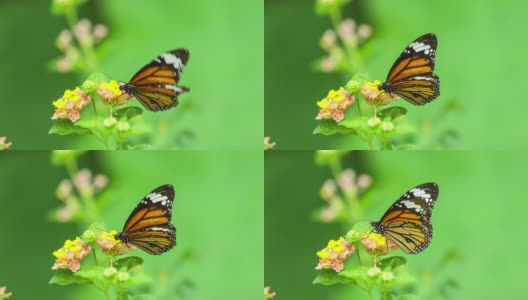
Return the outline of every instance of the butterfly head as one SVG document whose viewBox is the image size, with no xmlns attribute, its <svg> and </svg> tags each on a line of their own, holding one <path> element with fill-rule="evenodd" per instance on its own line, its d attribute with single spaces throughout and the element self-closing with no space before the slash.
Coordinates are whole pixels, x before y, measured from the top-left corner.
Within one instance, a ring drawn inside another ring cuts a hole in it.
<svg viewBox="0 0 528 300">
<path fill-rule="evenodd" d="M 135 87 L 135 85 L 128 83 L 123 82 L 119 82 L 119 86 L 120 90 L 127 94 L 131 95 L 134 91 Z"/>
<path fill-rule="evenodd" d="M 127 236 L 126 232 L 119 232 L 121 233 L 117 233 L 114 237 L 115 239 L 126 243 L 127 241 Z"/>
</svg>

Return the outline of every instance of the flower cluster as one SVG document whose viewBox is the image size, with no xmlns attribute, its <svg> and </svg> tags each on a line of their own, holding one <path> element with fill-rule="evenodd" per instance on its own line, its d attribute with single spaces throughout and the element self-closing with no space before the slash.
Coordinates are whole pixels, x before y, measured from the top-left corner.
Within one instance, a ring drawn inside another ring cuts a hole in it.
<svg viewBox="0 0 528 300">
<path fill-rule="evenodd" d="M 353 19 L 345 19 L 334 29 L 329 29 L 324 32 L 320 39 L 320 47 L 328 54 L 320 60 L 319 69 L 324 72 L 343 71 L 356 71 L 359 67 L 358 62 L 360 58 L 358 50 L 359 45 L 365 42 L 372 34 L 372 28 L 368 25 L 365 24 L 357 25 Z M 351 53 L 355 53 L 355 57 L 348 57 Z M 350 61 L 355 61 L 355 65 L 350 65 Z M 349 69 L 353 66 L 353 70 Z"/>
<path fill-rule="evenodd" d="M 270 138 L 271 137 L 267 136 L 265 137 L 264 138 L 264 150 L 268 150 L 274 148 L 276 144 L 276 142 L 272 142 L 271 143 Z"/>
<path fill-rule="evenodd" d="M 115 80 L 111 80 L 108 82 L 101 82 L 98 86 L 97 93 L 102 100 L 104 102 L 111 106 L 116 106 L 125 104 L 129 98 L 128 95 L 124 95 L 123 91 L 120 88 L 119 84 Z"/>
<path fill-rule="evenodd" d="M 338 176 L 336 180 L 331 179 L 327 179 L 321 187 L 320 190 L 320 196 L 324 201 L 328 203 L 328 206 L 324 207 L 321 212 L 321 220 L 325 222 L 330 222 L 336 220 L 337 216 L 342 212 L 346 204 L 350 202 L 351 199 L 356 199 L 372 185 L 372 177 L 366 174 L 358 174 L 352 169 L 344 169 Z"/>
<path fill-rule="evenodd" d="M 316 117 L 317 120 L 326 119 L 334 119 L 335 122 L 341 122 L 344 118 L 344 112 L 355 102 L 355 97 L 342 87 L 337 90 L 333 90 L 329 91 L 327 97 L 317 103 L 317 106 L 321 109 Z"/>
<path fill-rule="evenodd" d="M 354 251 L 354 247 L 347 242 L 342 236 L 337 240 L 330 240 L 327 245 L 327 247 L 317 252 L 317 255 L 320 259 L 318 264 L 316 267 L 317 270 L 324 269 L 332 269 L 336 272 L 340 272 L 344 267 L 344 261 L 349 258 Z"/>
<path fill-rule="evenodd" d="M 375 256 L 379 256 L 388 254 L 393 251 L 399 249 L 399 248 L 395 243 L 388 239 L 387 239 L 382 235 L 378 233 L 370 233 L 361 238 L 361 243 L 366 251 L 371 254 Z"/>
<path fill-rule="evenodd" d="M 362 84 L 361 92 L 367 103 L 375 107 L 386 105 L 390 103 L 395 100 L 400 98 L 396 95 L 389 94 L 379 88 L 382 83 L 378 79 L 373 82 L 367 81 Z"/>
<path fill-rule="evenodd" d="M 270 292 L 270 288 L 271 289 L 268 285 L 268 287 L 264 287 L 264 300 L 266 300 L 274 298 L 276 294 L 276 292 Z"/>
<path fill-rule="evenodd" d="M 76 122 L 80 117 L 80 111 L 82 110 L 90 103 L 91 99 L 85 92 L 78 87 L 73 90 L 66 90 L 61 98 L 53 102 L 53 105 L 56 109 L 51 119 L 68 119 L 72 122 Z"/>
<path fill-rule="evenodd" d="M 11 147 L 12 143 L 10 142 L 6 142 L 6 137 L 4 136 L 5 137 L 0 137 L 0 150 L 5 150 Z"/>
<path fill-rule="evenodd" d="M 117 233 L 116 229 L 109 232 L 104 232 L 100 233 L 97 240 L 97 244 L 99 245 L 103 252 L 108 253 L 114 256 L 119 255 L 125 254 L 130 249 L 135 249 L 133 245 L 127 246 L 128 245 L 114 238 Z"/>
<path fill-rule="evenodd" d="M 6 287 L 0 287 L 0 300 L 7 299 L 13 294 L 10 292 L 6 292 Z"/>
<path fill-rule="evenodd" d="M 64 243 L 63 247 L 58 250 L 53 252 L 53 254 L 56 258 L 55 264 L 52 267 L 53 270 L 60 269 L 69 269 L 73 272 L 79 271 L 80 267 L 80 261 L 90 253 L 91 249 L 84 241 L 78 237 L 74 240 L 68 240 Z"/>
<path fill-rule="evenodd" d="M 56 40 L 56 48 L 63 52 L 63 54 L 56 62 L 55 69 L 58 71 L 63 73 L 71 71 L 77 66 L 82 65 L 83 61 L 86 63 L 86 59 L 81 56 L 87 51 L 82 51 L 74 44 L 74 37 L 83 49 L 92 49 L 94 45 L 101 42 L 108 35 L 108 30 L 106 26 L 99 24 L 93 26 L 91 22 L 86 19 L 82 19 L 74 25 L 72 30 L 65 29 L 61 31 Z"/>
<path fill-rule="evenodd" d="M 73 219 L 73 218 L 78 212 L 87 210 L 81 208 L 82 203 L 86 203 L 86 201 L 82 201 L 79 199 L 92 199 L 94 195 L 100 193 L 108 184 L 108 180 L 107 176 L 100 174 L 93 176 L 90 170 L 86 169 L 82 169 L 78 173 L 74 175 L 73 180 L 65 179 L 61 181 L 56 190 L 56 197 L 63 202 L 65 206 L 61 206 L 56 212 L 55 219 L 60 222 L 67 222 Z M 75 187 L 78 193 L 75 193 L 74 188 Z"/>
</svg>

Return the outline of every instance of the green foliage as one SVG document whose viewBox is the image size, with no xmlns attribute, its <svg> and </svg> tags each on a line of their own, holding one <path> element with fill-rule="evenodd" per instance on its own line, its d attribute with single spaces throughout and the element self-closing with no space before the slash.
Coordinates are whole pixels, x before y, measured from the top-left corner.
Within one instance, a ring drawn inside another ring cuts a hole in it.
<svg viewBox="0 0 528 300">
<path fill-rule="evenodd" d="M 88 134 L 91 132 L 88 128 L 84 128 L 80 126 L 77 125 L 69 120 L 63 119 L 59 119 L 61 120 L 56 120 L 48 132 L 48 134 L 68 135 L 73 134 L 80 134 L 78 135 Z"/>
<path fill-rule="evenodd" d="M 313 134 L 331 135 L 338 134 L 357 134 L 355 130 L 355 129 L 342 126 L 338 123 L 333 120 L 322 120 L 313 131 Z"/>
<path fill-rule="evenodd" d="M 49 284 L 67 285 L 74 284 L 82 284 L 90 282 L 91 281 L 87 279 L 80 276 L 75 276 L 77 275 L 73 272 L 67 269 L 60 269 L 56 271 L 52 277 L 49 282 Z"/>
<path fill-rule="evenodd" d="M 53 0 L 51 6 L 51 13 L 54 15 L 66 15 L 74 11 L 81 5 L 87 2 L 87 0 Z"/>
<path fill-rule="evenodd" d="M 342 0 L 328 1 L 318 0 L 316 3 L 316 13 L 320 15 L 331 15 L 337 12 L 344 6 L 349 3 L 350 3 L 351 0 Z"/>
<path fill-rule="evenodd" d="M 395 269 L 406 264 L 407 260 L 403 257 L 399 256 L 393 256 L 391 257 L 385 258 L 377 262 L 377 266 L 381 268 L 382 269 L 388 270 L 390 271 Z"/>
<path fill-rule="evenodd" d="M 407 109 L 403 107 L 399 106 L 392 106 L 394 107 L 389 107 L 381 110 L 377 112 L 377 116 L 382 119 L 386 119 L 393 120 L 401 116 L 403 116 L 407 114 Z"/>
<path fill-rule="evenodd" d="M 336 272 L 332 270 L 322 270 L 316 277 L 313 281 L 312 283 L 315 284 L 329 285 L 340 284 L 345 284 L 354 283 L 355 281 L 354 279 L 346 276 L 341 276 L 341 274 Z"/>
<path fill-rule="evenodd" d="M 130 107 L 125 107 L 117 110 L 113 112 L 113 115 L 116 119 L 121 120 L 129 120 L 133 118 L 142 114 L 144 110 L 136 106 L 132 106 Z"/>
<path fill-rule="evenodd" d="M 122 269 L 129 270 L 137 266 L 139 266 L 143 264 L 143 259 L 139 257 L 135 256 L 129 256 L 131 257 L 127 257 L 119 259 L 115 261 L 114 262 L 114 266 L 118 269 Z"/>
</svg>

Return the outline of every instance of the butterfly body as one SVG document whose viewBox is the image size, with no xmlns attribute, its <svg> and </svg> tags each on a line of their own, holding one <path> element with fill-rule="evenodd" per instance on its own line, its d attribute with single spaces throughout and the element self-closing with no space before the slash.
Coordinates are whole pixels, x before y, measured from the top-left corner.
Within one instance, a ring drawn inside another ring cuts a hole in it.
<svg viewBox="0 0 528 300">
<path fill-rule="evenodd" d="M 415 254 L 420 252 L 427 248 L 431 241 L 433 232 L 431 221 L 432 210 L 438 196 L 439 191 L 437 183 L 426 183 L 413 188 L 402 196 L 388 209 L 379 222 L 372 222 L 371 224 L 377 232 L 381 234 L 396 244 L 401 249 L 409 254 Z"/>
<path fill-rule="evenodd" d="M 174 198 L 174 190 L 172 185 L 163 185 L 154 190 L 143 198 L 142 200 L 133 211 L 125 223 L 123 231 L 115 235 L 115 239 L 119 240 L 127 244 L 131 244 L 153 255 L 159 255 L 173 248 L 176 244 L 176 228 L 170 223 L 172 206 Z"/>
<path fill-rule="evenodd" d="M 378 86 L 379 91 L 384 91 L 390 94 L 394 94 L 402 98 L 415 105 L 423 105 L 432 101 L 440 95 L 440 81 L 438 76 L 434 72 L 437 43 L 437 39 L 435 33 L 429 33 L 420 37 L 410 44 L 401 54 L 395 62 L 389 72 L 385 82 Z"/>
<path fill-rule="evenodd" d="M 189 51 L 186 49 L 176 49 L 160 55 L 146 65 L 136 73 L 128 83 L 120 83 L 121 90 L 137 99 L 147 110 L 156 111 L 167 110 L 177 105 L 179 95 L 190 90 L 188 87 L 178 85 L 183 70 L 189 58 Z"/>
</svg>

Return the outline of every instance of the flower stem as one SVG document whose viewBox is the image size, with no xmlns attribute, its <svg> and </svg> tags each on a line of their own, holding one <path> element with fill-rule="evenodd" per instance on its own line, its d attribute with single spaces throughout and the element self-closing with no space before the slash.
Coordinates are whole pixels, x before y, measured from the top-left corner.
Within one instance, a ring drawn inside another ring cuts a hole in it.
<svg viewBox="0 0 528 300">
<path fill-rule="evenodd" d="M 96 104 L 95 97 L 92 96 L 92 101 L 91 101 L 93 104 L 94 111 L 96 116 L 98 116 Z"/>
<path fill-rule="evenodd" d="M 94 261 L 95 265 L 98 266 L 98 263 L 96 254 L 96 250 L 94 248 L 92 252 L 93 253 Z"/>
<path fill-rule="evenodd" d="M 360 116 L 362 116 L 361 108 L 359 98 L 359 93 L 356 93 L 355 96 L 356 101 L 357 105 L 357 108 Z"/>
</svg>

